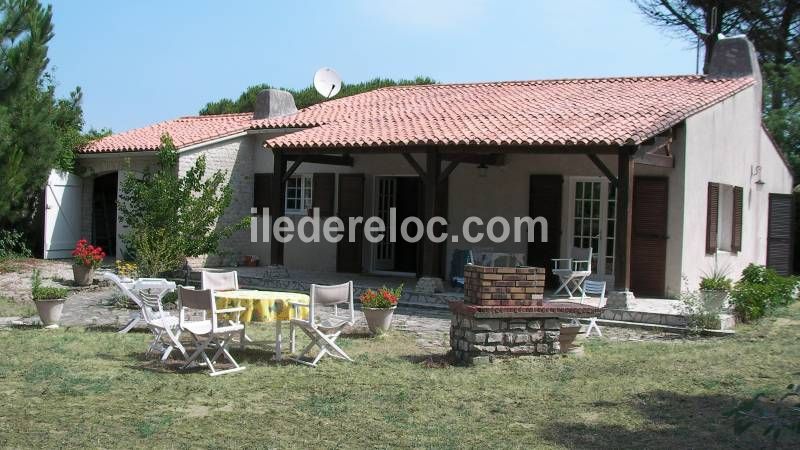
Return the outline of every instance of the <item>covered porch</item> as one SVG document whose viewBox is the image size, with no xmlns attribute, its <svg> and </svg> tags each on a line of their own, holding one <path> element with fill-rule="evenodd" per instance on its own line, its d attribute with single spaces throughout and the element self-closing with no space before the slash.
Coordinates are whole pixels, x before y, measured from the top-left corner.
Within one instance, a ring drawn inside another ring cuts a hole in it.
<svg viewBox="0 0 800 450">
<path fill-rule="evenodd" d="M 639 286 L 643 296 L 665 297 L 667 189 L 675 161 L 671 146 L 673 133 L 669 131 L 640 145 L 609 146 L 593 145 L 517 145 L 495 146 L 476 145 L 328 147 L 267 148 L 273 159 L 269 207 L 273 220 L 286 212 L 286 182 L 303 171 L 304 164 L 341 170 L 329 184 L 338 217 L 382 215 L 381 204 L 383 180 L 390 178 L 386 165 L 397 171 L 399 166 L 418 181 L 414 193 L 419 204 L 419 217 L 424 222 L 435 216 L 445 217 L 449 224 L 436 230 L 449 234 L 444 242 L 434 242 L 426 236 L 414 248 L 414 270 L 384 270 L 376 261 L 382 251 L 381 244 L 371 245 L 364 241 L 352 244 L 336 244 L 336 272 L 375 275 L 400 275 L 416 284 L 417 279 L 441 279 L 447 291 L 451 260 L 456 250 L 495 251 L 521 255 L 525 264 L 552 269 L 551 259 L 570 256 L 571 247 L 594 248 L 593 278 L 606 280 L 612 304 L 625 305 L 632 301 Z M 547 221 L 548 242 L 489 244 L 471 244 L 458 240 L 464 220 L 469 217 L 514 216 L 544 217 Z M 270 242 L 268 262 L 273 265 L 287 266 L 292 274 L 305 267 L 287 264 L 285 244 Z M 640 219 L 649 215 L 651 210 L 663 214 L 657 230 L 641 229 L 650 222 L 640 220 L 635 223 L 635 197 L 638 197 Z M 357 202 L 346 196 L 360 190 Z M 365 200 L 364 190 L 371 191 Z"/>
</svg>

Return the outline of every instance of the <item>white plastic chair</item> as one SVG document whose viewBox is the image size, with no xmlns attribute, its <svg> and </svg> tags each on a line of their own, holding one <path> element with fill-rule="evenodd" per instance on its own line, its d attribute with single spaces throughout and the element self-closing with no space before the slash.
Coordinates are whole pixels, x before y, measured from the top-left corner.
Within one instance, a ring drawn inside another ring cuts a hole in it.
<svg viewBox="0 0 800 450">
<path fill-rule="evenodd" d="M 553 259 L 554 267 L 552 272 L 559 277 L 561 285 L 555 292 L 554 295 L 558 295 L 563 289 L 570 298 L 576 297 L 576 292 L 583 295 L 583 289 L 582 285 L 586 278 L 592 274 L 592 248 L 583 249 L 582 248 L 572 247 L 571 258 Z"/>
<path fill-rule="evenodd" d="M 201 289 L 209 289 L 215 292 L 235 291 L 239 289 L 238 276 L 238 271 L 219 272 L 203 271 L 201 273 Z M 246 342 L 252 342 L 252 339 L 249 338 L 246 333 L 246 325 L 242 323 L 243 327 L 240 337 L 239 335 L 240 348 L 244 351 Z"/>
<path fill-rule="evenodd" d="M 293 349 L 295 339 L 294 326 L 298 326 L 312 341 L 298 355 L 294 355 L 288 358 L 299 363 L 315 367 L 325 354 L 352 362 L 353 361 L 335 342 L 346 326 L 352 326 L 355 322 L 353 287 L 353 281 L 342 284 L 327 286 L 312 284 L 310 290 L 310 301 L 308 305 L 290 302 L 296 313 L 294 317 L 301 317 L 298 311 L 300 307 L 308 306 L 309 312 L 307 320 L 297 318 L 290 321 Z M 333 315 L 329 315 L 321 320 L 317 316 L 319 307 L 333 307 Z M 310 362 L 303 359 L 315 347 L 319 347 L 319 352 Z M 345 316 L 340 316 L 339 305 L 348 304 L 349 310 Z"/>
<path fill-rule="evenodd" d="M 131 290 L 139 299 L 141 303 L 141 312 L 142 318 L 155 337 L 148 348 L 147 354 L 154 351 L 160 352 L 162 361 L 166 360 L 174 350 L 178 350 L 186 358 L 186 352 L 180 341 L 179 319 L 164 310 L 162 300 L 169 293 L 175 291 L 175 283 L 162 279 L 143 278 L 135 281 Z"/>
<path fill-rule="evenodd" d="M 217 309 L 213 293 L 210 289 L 200 290 L 188 289 L 181 287 L 178 290 L 179 312 L 179 326 L 181 330 L 190 333 L 196 346 L 195 351 L 188 357 L 184 369 L 194 364 L 203 365 L 209 368 L 211 376 L 215 376 L 242 371 L 246 368 L 239 365 L 230 353 L 228 349 L 233 337 L 240 334 L 244 328 L 239 319 L 239 315 L 246 308 L 240 307 Z M 210 319 L 194 320 L 187 320 L 187 314 L 191 310 L 205 311 Z M 234 367 L 230 369 L 218 370 L 215 364 L 221 356 L 225 356 Z M 225 314 L 232 314 L 234 318 L 230 320 L 220 318 Z M 216 350 L 211 358 L 205 353 L 207 349 Z M 227 322 L 227 325 L 220 326 L 221 321 Z M 196 362 L 202 357 L 202 362 Z"/>
<path fill-rule="evenodd" d="M 603 307 L 605 301 L 606 281 L 600 281 L 586 280 L 583 285 L 581 303 L 583 303 L 587 294 L 595 295 L 599 296 L 599 300 L 598 307 Z M 591 332 L 593 329 L 597 332 L 598 336 L 602 337 L 602 333 L 596 322 L 597 317 L 591 317 L 588 327 L 585 334 L 586 337 L 590 336 Z"/>
</svg>

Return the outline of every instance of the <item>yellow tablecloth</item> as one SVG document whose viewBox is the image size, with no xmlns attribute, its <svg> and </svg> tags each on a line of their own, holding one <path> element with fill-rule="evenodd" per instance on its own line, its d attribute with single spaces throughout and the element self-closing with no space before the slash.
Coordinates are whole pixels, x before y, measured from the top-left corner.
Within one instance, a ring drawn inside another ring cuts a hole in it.
<svg viewBox="0 0 800 450">
<path fill-rule="evenodd" d="M 245 323 L 250 323 L 251 321 L 264 322 L 279 320 L 289 320 L 295 318 L 294 309 L 288 302 L 294 302 L 308 304 L 311 298 L 306 294 L 288 292 L 272 291 L 248 290 L 242 289 L 235 291 L 227 291 L 215 292 L 217 308 L 242 306 L 246 310 L 240 315 L 240 320 Z M 308 307 L 300 307 L 299 311 L 302 319 L 308 319 Z"/>
</svg>

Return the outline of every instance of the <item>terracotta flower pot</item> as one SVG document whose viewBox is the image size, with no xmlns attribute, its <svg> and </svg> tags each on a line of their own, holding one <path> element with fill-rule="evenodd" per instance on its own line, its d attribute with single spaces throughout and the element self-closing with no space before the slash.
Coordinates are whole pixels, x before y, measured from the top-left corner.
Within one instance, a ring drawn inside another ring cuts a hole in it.
<svg viewBox="0 0 800 450">
<path fill-rule="evenodd" d="M 92 284 L 93 280 L 94 273 L 94 269 L 92 266 L 88 266 L 75 264 L 72 266 L 73 270 L 73 275 L 75 284 L 79 286 L 88 286 Z"/>
<path fill-rule="evenodd" d="M 47 328 L 58 328 L 58 322 L 62 314 L 65 299 L 57 299 L 55 300 L 38 300 L 34 302 L 36 306 L 42 324 Z"/>
<path fill-rule="evenodd" d="M 577 348 L 575 342 L 580 332 L 581 326 L 580 324 L 563 324 L 560 329 L 559 340 L 561 353 L 568 353 L 573 350 Z"/>
<path fill-rule="evenodd" d="M 364 314 L 370 331 L 374 334 L 381 334 L 386 332 L 390 329 L 394 311 L 396 306 L 389 308 L 371 308 L 363 307 L 362 309 Z"/>
</svg>

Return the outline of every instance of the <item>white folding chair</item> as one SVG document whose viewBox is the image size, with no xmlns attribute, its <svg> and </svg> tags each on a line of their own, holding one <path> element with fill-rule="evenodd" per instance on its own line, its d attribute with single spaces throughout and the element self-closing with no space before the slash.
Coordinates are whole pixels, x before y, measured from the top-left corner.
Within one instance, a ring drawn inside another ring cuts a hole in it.
<svg viewBox="0 0 800 450">
<path fill-rule="evenodd" d="M 235 291 L 239 289 L 238 278 L 238 271 L 219 272 L 203 271 L 201 273 L 201 289 L 209 289 L 215 292 Z M 246 325 L 242 324 L 243 326 L 241 334 L 239 337 L 240 348 L 244 351 L 246 342 L 252 342 L 252 339 L 249 338 L 246 333 Z"/>
<path fill-rule="evenodd" d="M 209 368 L 211 376 L 215 376 L 242 371 L 245 367 L 239 365 L 230 353 L 228 348 L 234 336 L 242 333 L 243 327 L 239 320 L 239 315 L 246 308 L 240 307 L 217 309 L 212 289 L 197 290 L 180 287 L 178 291 L 179 311 L 179 326 L 181 330 L 190 333 L 196 346 L 195 351 L 188 357 L 183 369 L 195 365 L 203 365 Z M 203 320 L 186 320 L 189 310 L 203 311 L 207 313 Z M 228 369 L 218 370 L 215 364 L 222 355 L 235 367 Z M 233 320 L 223 319 L 220 316 L 226 314 L 233 314 Z M 214 353 L 210 359 L 206 352 L 210 348 Z M 221 321 L 228 323 L 220 326 Z M 200 358 L 203 362 L 197 362 Z"/>
<path fill-rule="evenodd" d="M 145 278 L 136 280 L 130 290 L 141 300 L 141 312 L 142 318 L 155 337 L 148 348 L 147 354 L 154 351 L 161 353 L 161 361 L 166 360 L 176 349 L 186 358 L 186 352 L 179 339 L 181 334 L 178 326 L 179 322 L 178 318 L 164 311 L 162 299 L 169 293 L 175 291 L 175 283 L 162 279 Z"/>
<path fill-rule="evenodd" d="M 307 320 L 297 318 L 290 321 L 293 349 L 295 336 L 293 327 L 297 326 L 312 340 L 298 355 L 289 357 L 296 362 L 315 367 L 323 356 L 328 355 L 349 361 L 353 361 L 335 342 L 346 326 L 352 326 L 355 322 L 354 300 L 353 293 L 353 281 L 338 285 L 327 286 L 312 284 L 310 290 L 310 301 L 308 305 L 297 303 L 290 303 L 296 310 L 295 317 L 301 317 L 298 310 L 301 306 L 308 306 L 309 312 Z M 319 307 L 333 307 L 333 313 L 327 315 L 323 320 L 316 315 L 320 314 Z M 309 362 L 304 359 L 315 346 L 319 348 L 318 354 Z M 348 304 L 349 310 L 345 316 L 340 316 L 339 305 Z"/>
<path fill-rule="evenodd" d="M 605 300 L 606 282 L 604 281 L 600 281 L 586 280 L 583 285 L 581 300 L 583 304 L 587 294 L 594 295 L 598 295 L 599 297 L 598 307 L 602 308 Z M 597 317 L 591 317 L 588 327 L 585 334 L 588 337 L 593 329 L 597 332 L 598 336 L 602 337 L 602 333 L 596 322 Z"/>
<path fill-rule="evenodd" d="M 571 258 L 553 259 L 554 267 L 552 272 L 559 277 L 561 285 L 553 294 L 558 296 L 561 291 L 565 291 L 567 296 L 570 298 L 576 297 L 576 292 L 583 295 L 583 290 L 582 285 L 585 279 L 592 275 L 592 248 L 583 249 L 582 248 L 572 247 Z"/>
</svg>

